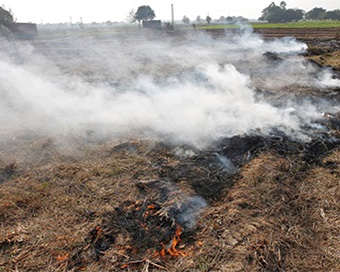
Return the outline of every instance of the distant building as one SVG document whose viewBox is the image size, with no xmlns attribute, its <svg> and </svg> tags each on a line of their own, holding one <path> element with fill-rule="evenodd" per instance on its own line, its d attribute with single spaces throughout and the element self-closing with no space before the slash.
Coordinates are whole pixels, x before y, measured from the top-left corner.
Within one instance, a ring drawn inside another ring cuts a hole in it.
<svg viewBox="0 0 340 272">
<path fill-rule="evenodd" d="M 38 32 L 36 24 L 30 23 L 13 23 L 10 28 L 13 34 L 14 38 L 21 39 L 29 39 L 33 38 L 38 37 Z"/>
<path fill-rule="evenodd" d="M 153 29 L 160 29 L 162 28 L 161 24 L 161 20 L 150 20 L 148 21 L 143 21 L 143 26 L 144 28 Z"/>
</svg>

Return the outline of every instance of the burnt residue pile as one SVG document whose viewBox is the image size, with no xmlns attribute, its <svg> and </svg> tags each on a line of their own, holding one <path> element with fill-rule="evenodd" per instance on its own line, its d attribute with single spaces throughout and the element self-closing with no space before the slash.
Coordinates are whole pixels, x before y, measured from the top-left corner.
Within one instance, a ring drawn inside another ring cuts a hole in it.
<svg viewBox="0 0 340 272">
<path fill-rule="evenodd" d="M 196 235 L 200 227 L 199 221 L 200 217 L 208 203 L 214 205 L 226 194 L 236 180 L 240 178 L 240 171 L 244 165 L 261 154 L 268 153 L 288 159 L 291 163 L 293 168 L 299 168 L 299 176 L 303 175 L 312 166 L 322 164 L 322 158 L 334 149 L 340 147 L 339 128 L 339 119 L 335 116 L 330 116 L 318 124 L 323 127 L 322 132 L 315 130 L 315 137 L 307 141 L 297 141 L 278 131 L 268 136 L 254 135 L 245 135 L 226 138 L 216 143 L 208 150 L 200 150 L 194 147 L 186 145 L 177 145 L 161 142 L 150 147 L 147 153 L 153 168 L 157 170 L 158 178 L 151 180 L 139 180 L 137 175 L 135 185 L 138 189 L 138 199 L 125 201 L 110 212 L 103 215 L 102 222 L 89 232 L 82 249 L 75 252 L 69 264 L 69 268 L 86 266 L 91 260 L 99 260 L 105 256 L 106 252 L 114 250 L 118 251 L 117 263 L 123 266 L 128 265 L 133 268 L 135 262 L 144 258 L 149 258 L 161 266 L 169 258 L 184 257 L 195 250 Z M 140 152 L 137 145 L 127 142 L 114 147 L 112 152 Z"/>
<path fill-rule="evenodd" d="M 170 166 L 166 165 L 162 168 L 161 175 L 175 182 L 185 182 L 191 185 L 197 194 L 203 197 L 209 202 L 218 201 L 225 190 L 233 185 L 233 181 L 239 177 L 239 170 L 249 161 L 260 154 L 266 152 L 273 153 L 279 156 L 284 157 L 295 163 L 300 165 L 300 171 L 306 170 L 312 165 L 320 164 L 324 156 L 336 148 L 340 146 L 340 140 L 337 134 L 339 130 L 337 129 L 330 133 L 325 133 L 314 138 L 307 142 L 301 141 L 297 141 L 283 134 L 267 136 L 249 135 L 237 136 L 225 139 L 220 142 L 215 150 L 207 152 L 201 152 L 194 156 L 183 159 L 177 166 Z M 331 128 L 334 119 L 328 123 Z"/>
<path fill-rule="evenodd" d="M 168 181 L 158 180 L 153 180 L 149 181 L 141 181 L 135 184 L 140 189 L 140 198 L 135 201 L 125 201 L 112 212 L 104 213 L 102 223 L 91 230 L 84 242 L 84 247 L 73 254 L 68 268 L 77 268 L 86 267 L 88 263 L 94 260 L 98 261 L 107 251 L 114 249 L 120 253 L 118 263 L 123 266 L 129 264 L 132 266 L 135 260 L 147 258 L 157 259 L 156 260 L 182 256 L 187 256 L 189 253 L 179 248 L 183 244 L 188 248 L 193 246 L 195 239 L 194 229 L 197 217 L 202 209 L 207 205 L 203 198 L 196 196 L 191 197 L 182 192 L 175 184 Z"/>
</svg>

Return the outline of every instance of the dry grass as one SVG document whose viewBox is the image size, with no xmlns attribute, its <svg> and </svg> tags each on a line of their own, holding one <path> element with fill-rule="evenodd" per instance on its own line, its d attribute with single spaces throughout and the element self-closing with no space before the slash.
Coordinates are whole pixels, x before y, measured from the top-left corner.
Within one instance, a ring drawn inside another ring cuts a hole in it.
<svg viewBox="0 0 340 272">
<path fill-rule="evenodd" d="M 330 52 L 317 48 L 317 54 L 314 55 L 310 57 L 309 58 L 315 61 L 321 65 L 324 66 L 330 66 L 335 68 L 338 70 L 340 70 L 340 51 Z"/>
<path fill-rule="evenodd" d="M 1 221 L 0 246 L 0 264 L 4 272 L 18 269 L 25 271 L 49 271 L 53 268 L 58 270 L 61 256 L 65 256 L 81 245 L 89 230 L 97 224 L 101 215 L 119 204 L 123 200 L 134 196 L 135 186 L 130 182 L 133 175 L 143 175 L 143 170 L 149 166 L 149 162 L 144 158 L 135 154 L 116 155 L 104 154 L 91 154 L 90 150 L 88 155 L 81 159 L 73 158 L 73 162 L 63 161 L 57 150 L 53 150 L 46 163 L 41 165 L 21 164 L 12 178 L 0 185 L 0 215 Z M 152 170 L 148 174 L 153 177 Z"/>
<path fill-rule="evenodd" d="M 213 267 L 219 271 L 340 271 L 339 258 L 340 246 L 338 242 L 339 224 L 339 182 L 338 178 L 339 172 L 325 167 L 316 167 L 307 171 L 307 173 L 299 173 L 298 166 L 291 163 L 286 159 L 270 154 L 265 154 L 251 161 L 242 171 L 242 178 L 236 182 L 227 194 L 224 203 L 220 203 L 207 213 L 204 224 L 206 225 L 203 235 L 212 244 L 218 241 L 219 245 L 218 249 L 221 255 Z M 326 165 L 338 166 L 340 157 L 338 151 L 325 159 Z M 226 259 L 225 253 L 230 251 L 230 256 Z M 210 256 L 216 256 L 214 249 Z M 208 246 L 204 251 L 209 252 Z M 211 266 L 211 260 L 207 261 Z"/>
<path fill-rule="evenodd" d="M 303 171 L 299 162 L 270 153 L 262 154 L 245 165 L 231 188 L 225 189 L 220 199 L 205 210 L 197 225 L 193 244 L 181 244 L 190 255 L 182 258 L 169 257 L 162 259 L 148 255 L 143 259 L 132 262 L 123 270 L 121 257 L 127 253 L 117 245 L 126 246 L 128 241 L 117 239 L 115 246 L 111 247 L 99 260 L 89 257 L 86 267 L 67 268 L 72 256 L 78 251 L 86 246 L 86 240 L 91 230 L 100 224 L 104 216 L 127 199 L 136 200 L 138 193 L 135 184 L 139 179 L 151 179 L 158 176 L 160 169 L 156 162 L 164 161 L 171 165 L 176 164 L 175 159 L 158 152 L 149 153 L 150 143 L 138 143 L 138 152 L 121 151 L 113 152 L 114 143 L 105 143 L 84 151 L 85 156 L 65 160 L 64 152 L 52 147 L 45 163 L 31 165 L 22 163 L 16 166 L 14 175 L 0 186 L 0 214 L 1 222 L 0 245 L 0 271 L 93 271 L 120 271 L 132 269 L 139 271 L 225 271 L 339 271 L 340 246 L 339 241 L 339 205 L 340 190 L 339 173 L 340 152 L 336 151 L 326 157 L 320 166 L 307 168 Z M 44 150 L 40 144 L 35 146 L 37 155 L 39 151 L 37 146 Z"/>
</svg>

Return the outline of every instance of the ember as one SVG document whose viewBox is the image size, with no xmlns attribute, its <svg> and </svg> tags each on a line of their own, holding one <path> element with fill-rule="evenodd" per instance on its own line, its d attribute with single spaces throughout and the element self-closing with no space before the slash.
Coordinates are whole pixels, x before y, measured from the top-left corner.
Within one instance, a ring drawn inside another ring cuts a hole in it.
<svg viewBox="0 0 340 272">
<path fill-rule="evenodd" d="M 60 253 L 56 258 L 56 260 L 62 262 L 60 261 L 65 261 L 69 259 L 69 254 L 67 253 Z"/>
</svg>

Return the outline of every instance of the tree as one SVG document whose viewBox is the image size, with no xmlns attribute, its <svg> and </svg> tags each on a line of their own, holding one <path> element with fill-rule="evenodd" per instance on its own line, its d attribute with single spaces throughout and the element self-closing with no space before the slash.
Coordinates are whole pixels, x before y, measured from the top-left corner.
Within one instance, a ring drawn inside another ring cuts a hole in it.
<svg viewBox="0 0 340 272">
<path fill-rule="evenodd" d="M 138 7 L 137 11 L 134 15 L 133 17 L 133 21 L 138 21 L 139 23 L 139 24 L 144 20 L 151 20 L 155 18 L 156 16 L 154 11 L 148 6 L 143 5 L 143 6 Z"/>
<path fill-rule="evenodd" d="M 285 15 L 284 20 L 287 22 L 297 21 L 302 20 L 304 15 L 304 11 L 300 9 L 287 9 Z"/>
<path fill-rule="evenodd" d="M 282 9 L 286 9 L 287 4 L 285 3 L 287 2 L 283 1 L 280 3 L 280 8 Z"/>
<path fill-rule="evenodd" d="M 12 14 L 11 10 L 5 10 L 7 9 L 3 6 L 1 7 L 0 8 L 0 36 L 2 36 L 6 37 L 9 41 L 13 42 L 12 32 L 11 31 L 11 27 L 14 22 L 13 14 Z M 15 48 L 15 45 L 14 46 Z"/>
<path fill-rule="evenodd" d="M 220 18 L 218 20 L 219 23 L 223 23 L 227 20 L 226 19 L 224 16 L 220 16 Z"/>
<path fill-rule="evenodd" d="M 127 16 L 126 21 L 128 22 L 132 22 L 130 23 L 136 22 L 135 16 L 136 12 L 135 13 L 134 9 L 132 9 Z"/>
<path fill-rule="evenodd" d="M 3 6 L 1 7 L 0 8 L 0 25 L 4 26 L 8 28 L 10 28 L 10 27 L 14 22 L 13 14 L 12 14 L 11 10 L 6 10 L 4 6 Z"/>
<path fill-rule="evenodd" d="M 230 16 L 229 15 L 226 19 L 227 24 L 233 24 L 234 22 L 234 18 Z"/>
<path fill-rule="evenodd" d="M 271 23 L 289 22 L 293 21 L 297 21 L 303 19 L 303 17 L 304 11 L 300 9 L 286 9 L 286 4 L 283 0 L 278 7 L 273 1 L 267 8 L 265 8 L 262 12 L 262 16 L 258 19 L 261 20 L 265 20 Z"/>
<path fill-rule="evenodd" d="M 209 15 L 207 15 L 206 20 L 209 25 L 212 19 Z"/>
<path fill-rule="evenodd" d="M 271 13 L 274 9 L 275 7 L 276 9 L 276 5 L 273 1 L 269 6 L 264 9 L 263 8 L 262 15 L 262 16 L 258 19 L 262 21 L 266 20 L 268 19 L 266 19 L 270 12 Z"/>
<path fill-rule="evenodd" d="M 202 19 L 199 14 L 196 18 L 197 23 L 199 23 L 203 20 Z"/>
<path fill-rule="evenodd" d="M 278 6 L 274 6 L 265 18 L 269 23 L 275 23 L 284 22 L 285 12 L 286 11 Z"/>
<path fill-rule="evenodd" d="M 184 14 L 182 21 L 183 23 L 188 24 L 190 23 L 190 19 L 185 15 Z"/>
<path fill-rule="evenodd" d="M 326 10 L 322 8 L 315 7 L 315 8 L 306 13 L 305 18 L 311 20 L 320 20 L 324 19 L 326 14 Z"/>
<path fill-rule="evenodd" d="M 337 10 L 327 11 L 325 15 L 325 19 L 336 20 L 340 20 L 340 11 L 339 9 L 335 9 Z"/>
</svg>

